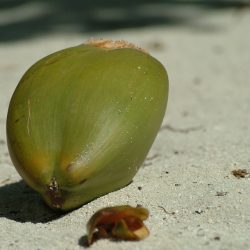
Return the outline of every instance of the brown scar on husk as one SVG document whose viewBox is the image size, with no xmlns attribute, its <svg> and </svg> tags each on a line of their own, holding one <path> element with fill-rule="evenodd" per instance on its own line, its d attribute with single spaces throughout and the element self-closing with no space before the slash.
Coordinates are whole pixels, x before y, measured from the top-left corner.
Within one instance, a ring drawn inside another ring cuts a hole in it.
<svg viewBox="0 0 250 250">
<path fill-rule="evenodd" d="M 138 50 L 148 54 L 149 53 L 145 50 L 133 44 L 123 40 L 118 40 L 114 41 L 109 39 L 91 39 L 87 41 L 86 44 L 101 48 L 108 49 L 115 49 L 130 48 Z"/>
<path fill-rule="evenodd" d="M 63 200 L 59 186 L 55 178 L 53 177 L 50 182 L 48 186 L 47 184 L 47 194 L 49 195 L 51 202 L 52 207 L 56 209 L 60 209 L 62 207 L 63 201 Z"/>
</svg>

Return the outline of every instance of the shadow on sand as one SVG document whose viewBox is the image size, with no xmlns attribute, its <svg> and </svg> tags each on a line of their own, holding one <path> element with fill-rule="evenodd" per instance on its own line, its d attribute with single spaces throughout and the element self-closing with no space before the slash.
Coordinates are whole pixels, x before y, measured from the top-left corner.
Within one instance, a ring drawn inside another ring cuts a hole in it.
<svg viewBox="0 0 250 250">
<path fill-rule="evenodd" d="M 28 38 L 53 32 L 76 33 L 95 33 L 120 29 L 141 27 L 157 25 L 191 25 L 194 20 L 202 18 L 207 11 L 216 10 L 221 10 L 231 8 L 237 8 L 239 9 L 250 6 L 245 1 L 221 0 L 138 0 L 131 1 L 117 0 L 70 0 L 2 0 L 0 3 L 0 42 L 9 42 Z"/>
<path fill-rule="evenodd" d="M 40 195 L 35 192 L 26 185 L 23 180 L 15 183 L 5 185 L 0 187 L 0 217 L 4 217 L 14 221 L 19 222 L 45 223 L 50 221 L 55 220 L 65 215 L 64 214 L 53 211 L 45 205 L 40 196 Z"/>
</svg>

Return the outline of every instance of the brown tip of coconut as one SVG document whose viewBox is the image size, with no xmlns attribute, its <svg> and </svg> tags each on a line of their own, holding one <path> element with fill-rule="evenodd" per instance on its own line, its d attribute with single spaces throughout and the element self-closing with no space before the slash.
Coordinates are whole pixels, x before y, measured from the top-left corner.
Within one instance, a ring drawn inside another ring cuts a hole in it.
<svg viewBox="0 0 250 250">
<path fill-rule="evenodd" d="M 86 44 L 100 48 L 109 49 L 117 49 L 126 48 L 130 48 L 142 51 L 142 52 L 147 53 L 145 50 L 133 44 L 123 40 L 119 40 L 115 41 L 106 39 L 90 39 L 92 40 L 88 40 Z"/>
</svg>

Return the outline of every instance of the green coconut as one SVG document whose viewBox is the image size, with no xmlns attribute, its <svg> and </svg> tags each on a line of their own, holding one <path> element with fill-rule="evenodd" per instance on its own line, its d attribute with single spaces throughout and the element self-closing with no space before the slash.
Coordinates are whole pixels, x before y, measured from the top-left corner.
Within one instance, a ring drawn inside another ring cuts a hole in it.
<svg viewBox="0 0 250 250">
<path fill-rule="evenodd" d="M 38 61 L 24 74 L 15 90 L 10 102 L 7 120 L 7 136 L 9 152 L 14 165 L 21 176 L 29 186 L 41 194 L 47 204 L 53 209 L 70 210 L 78 207 L 98 197 L 125 186 L 130 183 L 145 159 L 161 125 L 166 108 L 168 95 L 168 79 L 166 71 L 162 64 L 144 51 L 130 44 L 120 41 L 115 42 L 103 40 L 98 40 L 56 52 Z"/>
</svg>

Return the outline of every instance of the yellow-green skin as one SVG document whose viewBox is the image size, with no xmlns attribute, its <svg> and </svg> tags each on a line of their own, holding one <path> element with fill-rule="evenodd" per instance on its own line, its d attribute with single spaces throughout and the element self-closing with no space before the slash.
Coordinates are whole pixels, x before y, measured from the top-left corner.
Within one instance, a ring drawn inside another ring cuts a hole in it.
<svg viewBox="0 0 250 250">
<path fill-rule="evenodd" d="M 131 48 L 111 49 L 100 48 L 89 45 L 81 45 L 57 52 L 42 59 L 32 66 L 21 79 L 12 97 L 9 107 L 7 122 L 7 135 L 9 151 L 13 162 L 17 170 L 24 180 L 35 190 L 39 192 L 50 207 L 61 210 L 71 210 L 100 196 L 120 188 L 130 183 L 146 156 L 156 136 L 162 122 L 166 108 L 168 93 L 168 77 L 165 69 L 158 61 L 149 55 L 139 50 Z"/>
</svg>

